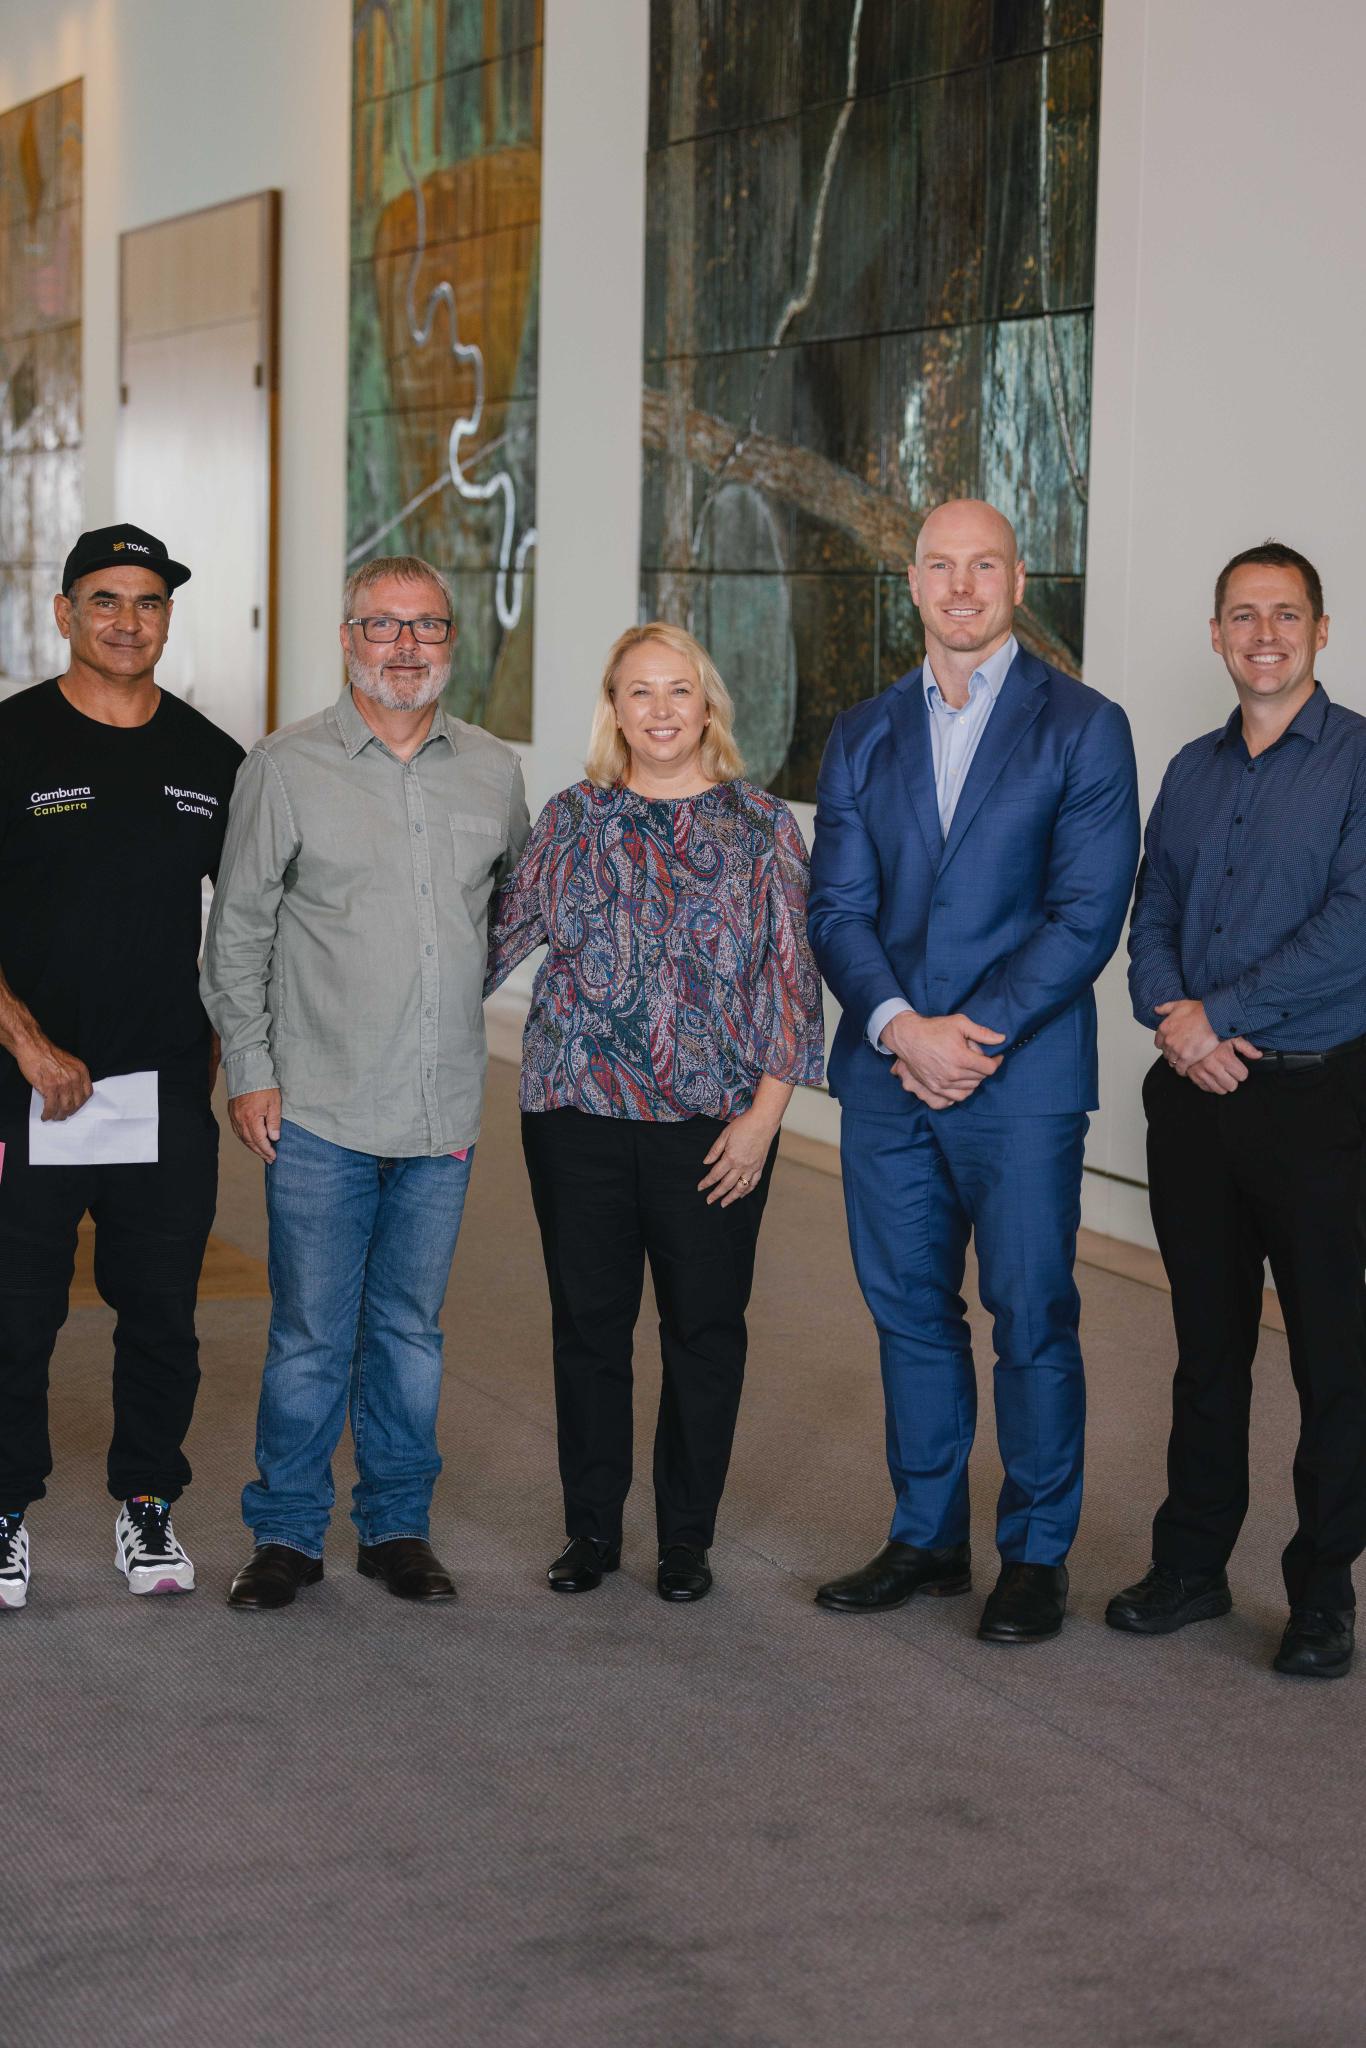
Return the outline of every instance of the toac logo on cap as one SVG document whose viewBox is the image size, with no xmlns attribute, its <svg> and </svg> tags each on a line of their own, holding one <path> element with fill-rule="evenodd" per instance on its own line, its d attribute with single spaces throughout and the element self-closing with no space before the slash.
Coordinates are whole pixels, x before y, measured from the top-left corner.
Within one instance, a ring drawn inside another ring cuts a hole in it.
<svg viewBox="0 0 1366 2048">
<path fill-rule="evenodd" d="M 83 532 L 68 556 L 63 570 L 62 593 L 67 595 L 76 581 L 103 568 L 116 567 L 126 553 L 136 554 L 165 581 L 168 595 L 189 579 L 191 570 L 169 557 L 165 544 L 155 536 L 129 523 Z"/>
</svg>

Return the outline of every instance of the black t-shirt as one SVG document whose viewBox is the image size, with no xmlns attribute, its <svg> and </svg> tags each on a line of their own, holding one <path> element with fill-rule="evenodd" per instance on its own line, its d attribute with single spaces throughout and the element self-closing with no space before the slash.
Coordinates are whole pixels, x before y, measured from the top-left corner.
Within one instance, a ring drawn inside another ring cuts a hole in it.
<svg viewBox="0 0 1366 2048">
<path fill-rule="evenodd" d="M 91 720 L 68 703 L 56 681 L 47 681 L 0 703 L 0 970 L 52 1043 L 84 1060 L 94 1078 L 155 1068 L 164 1093 L 207 1095 L 210 1028 L 196 988 L 203 879 L 216 876 L 241 746 L 181 700 L 163 691 L 154 716 L 143 726 L 122 729 Z M 30 1092 L 11 1054 L 0 1049 L 0 1112 L 26 1114 Z"/>
</svg>

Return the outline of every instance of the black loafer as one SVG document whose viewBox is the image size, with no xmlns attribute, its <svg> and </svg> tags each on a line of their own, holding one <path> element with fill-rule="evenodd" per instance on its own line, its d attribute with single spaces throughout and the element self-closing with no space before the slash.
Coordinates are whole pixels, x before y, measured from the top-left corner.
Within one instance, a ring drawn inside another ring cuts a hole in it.
<svg viewBox="0 0 1366 2048">
<path fill-rule="evenodd" d="M 657 1586 L 660 1597 L 671 1602 L 691 1602 L 702 1599 L 712 1587 L 713 1581 L 706 1550 L 682 1544 L 661 1547 L 658 1567 Z"/>
<path fill-rule="evenodd" d="M 360 1575 L 381 1581 L 392 1595 L 408 1600 L 450 1599 L 457 1596 L 453 1579 L 424 1539 L 396 1538 L 373 1546 L 358 1546 L 357 1570 Z"/>
<path fill-rule="evenodd" d="M 988 1597 L 978 1629 L 979 1639 L 1002 1643 L 1026 1643 L 1047 1640 L 1060 1632 L 1066 1609 L 1069 1580 L 1066 1565 L 1003 1564 L 996 1586 Z"/>
<path fill-rule="evenodd" d="M 1347 1675 L 1352 1665 L 1354 1648 L 1354 1612 L 1297 1607 L 1292 1610 L 1273 1668 L 1282 1674 L 1336 1679 Z"/>
<path fill-rule="evenodd" d="M 269 1543 L 256 1547 L 247 1563 L 234 1578 L 226 1601 L 231 1607 L 246 1609 L 277 1609 L 292 1603 L 300 1587 L 320 1582 L 324 1575 L 323 1562 L 287 1545 Z"/>
<path fill-rule="evenodd" d="M 1105 1623 L 1121 1631 L 1150 1635 L 1164 1635 L 1195 1622 L 1223 1616 L 1231 1610 L 1232 1600 L 1225 1572 L 1183 1574 L 1172 1567 L 1154 1562 L 1142 1579 L 1118 1592 L 1106 1606 Z"/>
<path fill-rule="evenodd" d="M 929 1550 L 890 1540 L 872 1560 L 852 1573 L 822 1585 L 814 1596 L 816 1603 L 829 1610 L 854 1613 L 887 1611 L 902 1606 L 917 1592 L 941 1597 L 963 1594 L 971 1589 L 971 1554 L 968 1542 Z"/>
<path fill-rule="evenodd" d="M 597 1588 L 605 1575 L 618 1570 L 621 1556 L 620 1545 L 612 1545 L 587 1536 L 579 1536 L 570 1539 L 565 1548 L 548 1569 L 547 1578 L 552 1589 L 560 1592 L 575 1593 Z"/>
</svg>

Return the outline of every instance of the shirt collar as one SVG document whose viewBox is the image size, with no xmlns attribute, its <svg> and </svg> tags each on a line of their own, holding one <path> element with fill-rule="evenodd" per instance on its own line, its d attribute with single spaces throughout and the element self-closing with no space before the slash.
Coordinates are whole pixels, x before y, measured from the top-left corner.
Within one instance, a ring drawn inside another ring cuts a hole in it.
<svg viewBox="0 0 1366 2048">
<path fill-rule="evenodd" d="M 379 738 L 355 704 L 349 683 L 344 683 L 335 706 L 340 738 L 349 759 L 354 759 L 365 746 Z M 455 739 L 442 704 L 438 702 L 429 731 L 423 742 L 423 748 L 434 740 L 444 738 L 454 751 Z"/>
<path fill-rule="evenodd" d="M 1325 725 L 1330 699 L 1323 685 L 1316 680 L 1314 690 L 1281 736 L 1281 741 L 1294 735 L 1314 744 L 1321 738 Z M 1215 742 L 1215 746 L 1221 746 L 1227 741 L 1237 741 L 1242 739 L 1242 714 L 1240 704 L 1235 706 Z"/>
<path fill-rule="evenodd" d="M 978 681 L 994 702 L 1019 651 L 1018 643 L 1012 632 L 1000 647 L 974 670 L 969 682 L 969 700 L 976 696 Z M 933 712 L 936 701 L 943 702 L 942 694 L 927 654 L 922 665 L 922 686 L 927 704 Z"/>
</svg>

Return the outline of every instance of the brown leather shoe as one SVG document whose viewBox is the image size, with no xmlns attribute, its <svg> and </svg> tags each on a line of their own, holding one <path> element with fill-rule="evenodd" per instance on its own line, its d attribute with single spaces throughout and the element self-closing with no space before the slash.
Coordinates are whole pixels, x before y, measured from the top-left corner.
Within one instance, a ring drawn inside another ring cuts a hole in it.
<svg viewBox="0 0 1366 2048">
<path fill-rule="evenodd" d="M 412 1538 L 396 1538 L 374 1546 L 358 1546 L 357 1569 L 362 1576 L 383 1581 L 389 1592 L 398 1597 L 411 1600 L 456 1598 L 456 1586 L 426 1540 Z"/>
<path fill-rule="evenodd" d="M 226 1602 L 234 1608 L 275 1609 L 292 1603 L 299 1588 L 323 1580 L 323 1561 L 284 1544 L 268 1543 L 256 1547 L 247 1563 L 234 1578 Z"/>
</svg>

